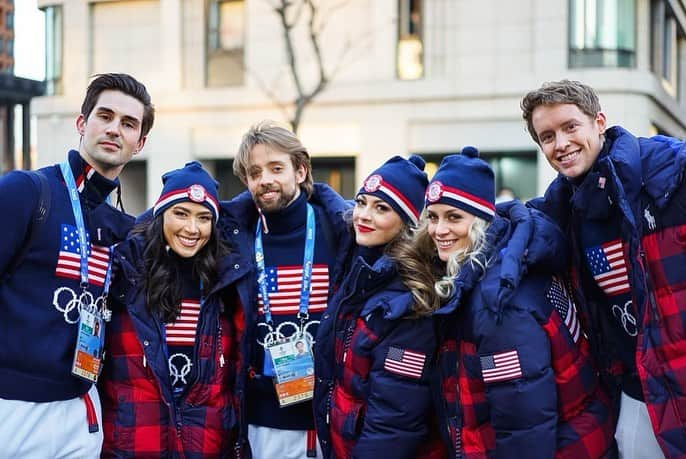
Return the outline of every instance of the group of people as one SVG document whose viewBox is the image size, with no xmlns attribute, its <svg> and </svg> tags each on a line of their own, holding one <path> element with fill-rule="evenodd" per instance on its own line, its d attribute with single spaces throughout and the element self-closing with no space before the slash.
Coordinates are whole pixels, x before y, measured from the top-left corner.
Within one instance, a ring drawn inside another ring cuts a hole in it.
<svg viewBox="0 0 686 459">
<path fill-rule="evenodd" d="M 473 146 L 445 157 L 431 179 L 420 156 L 389 158 L 367 177 L 350 203 L 325 184 L 314 183 L 308 151 L 291 131 L 268 121 L 256 124 L 243 136 L 232 167 L 248 190 L 228 201 L 219 201 L 217 181 L 196 161 L 162 175 L 163 190 L 154 207 L 135 219 L 110 203 L 124 165 L 144 147 L 155 113 L 145 86 L 127 74 L 102 74 L 90 82 L 76 125 L 81 141 L 62 163 L 32 172 L 15 171 L 0 178 L 0 208 L 13 224 L 0 247 L 0 458 L 116 457 L 393 458 L 685 458 L 686 450 L 686 150 L 682 141 L 667 137 L 637 138 L 620 127 L 609 127 L 593 88 L 568 80 L 548 83 L 524 96 L 521 106 L 529 133 L 559 175 L 543 196 L 525 204 L 513 199 L 496 205 L 494 173 Z"/>
</svg>

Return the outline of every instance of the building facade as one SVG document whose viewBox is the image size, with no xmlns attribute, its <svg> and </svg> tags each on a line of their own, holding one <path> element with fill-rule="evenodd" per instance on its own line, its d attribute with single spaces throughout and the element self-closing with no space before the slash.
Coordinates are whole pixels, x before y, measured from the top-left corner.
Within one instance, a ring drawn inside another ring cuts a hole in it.
<svg viewBox="0 0 686 459">
<path fill-rule="evenodd" d="M 30 102 L 33 97 L 44 94 L 45 90 L 43 82 L 14 76 L 14 0 L 0 0 L 0 173 L 18 168 L 31 169 L 32 165 L 30 146 L 30 121 L 31 117 L 30 108 Z M 15 124 L 15 118 L 18 114 L 21 123 L 20 138 L 16 139 Z M 17 152 L 15 146 L 21 146 Z"/>
<path fill-rule="evenodd" d="M 14 0 L 0 0 L 0 72 L 6 73 L 7 72 L 12 73 L 14 65 L 14 56 L 13 52 L 14 38 L 14 26 L 13 22 L 14 14 Z"/>
<path fill-rule="evenodd" d="M 444 154 L 458 152 L 464 145 L 476 145 L 495 168 L 498 186 L 506 186 L 525 199 L 540 194 L 555 175 L 524 129 L 519 106 L 522 95 L 546 81 L 567 78 L 581 80 L 597 88 L 610 124 L 621 124 L 640 136 L 661 133 L 683 137 L 686 133 L 686 9 L 682 0 L 323 0 L 316 20 L 324 69 L 332 81 L 306 110 L 298 133 L 313 156 L 315 178 L 327 181 L 349 198 L 367 173 L 391 155 L 422 154 L 434 168 Z M 38 0 L 39 7 L 45 11 L 47 44 L 46 79 L 49 95 L 33 101 L 37 120 L 39 165 L 59 161 L 79 141 L 73 124 L 90 75 L 110 71 L 131 73 L 147 85 L 157 109 L 157 120 L 143 153 L 126 167 L 122 179 L 126 209 L 136 213 L 152 203 L 161 190 L 160 174 L 193 159 L 201 160 L 220 179 L 223 199 L 242 189 L 230 170 L 242 134 L 251 124 L 264 118 L 287 121 L 286 109 L 295 96 L 280 20 L 270 6 L 275 0 Z M 296 64 L 303 72 L 303 87 L 316 85 L 317 62 L 308 38 L 306 20 L 292 30 Z"/>
</svg>

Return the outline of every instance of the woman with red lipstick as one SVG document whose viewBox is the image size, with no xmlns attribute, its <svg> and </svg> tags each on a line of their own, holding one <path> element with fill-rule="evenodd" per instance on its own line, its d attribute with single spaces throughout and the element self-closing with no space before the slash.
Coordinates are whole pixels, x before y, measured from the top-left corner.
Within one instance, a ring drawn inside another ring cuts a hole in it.
<svg viewBox="0 0 686 459">
<path fill-rule="evenodd" d="M 398 249 L 410 245 L 412 229 L 416 226 L 422 207 L 427 179 L 422 158 L 414 155 L 408 160 L 395 156 L 368 177 L 356 196 L 351 221 L 356 243 L 351 249 L 344 280 L 321 319 L 315 346 L 315 387 L 314 404 L 316 429 L 325 458 L 376 458 L 391 455 L 395 458 L 443 458 L 444 452 L 433 421 L 429 383 L 436 346 L 431 315 L 435 305 L 426 302 L 423 297 L 415 298 L 405 285 L 421 281 L 412 271 L 398 271 L 396 256 Z"/>
<path fill-rule="evenodd" d="M 114 250 L 114 263 L 118 270 L 111 291 L 112 320 L 107 326 L 106 348 L 107 356 L 100 385 L 104 422 L 103 457 L 201 457 L 206 458 L 233 457 L 238 421 L 234 397 L 238 354 L 237 349 L 243 314 L 235 299 L 234 281 L 248 273 L 248 264 L 240 262 L 238 252 L 224 250 L 217 237 L 216 226 L 218 215 L 217 184 L 197 161 L 163 175 L 163 191 L 152 212 L 153 219 L 138 226 L 127 239 Z"/>
<path fill-rule="evenodd" d="M 441 401 L 441 432 L 452 457 L 477 458 L 591 458 L 612 457 L 614 422 L 606 394 L 600 386 L 571 293 L 571 285 L 564 277 L 551 275 L 565 267 L 563 237 L 559 229 L 539 213 L 529 211 L 516 201 L 507 205 L 508 216 L 496 214 L 493 171 L 473 147 L 466 147 L 461 154 L 445 157 L 427 189 L 424 221 L 416 236 L 415 248 L 399 258 L 402 269 L 414 268 L 420 277 L 433 276 L 433 281 L 417 285 L 427 298 L 438 297 L 444 304 L 435 313 L 439 346 L 437 361 L 440 384 L 436 384 L 436 399 Z"/>
</svg>

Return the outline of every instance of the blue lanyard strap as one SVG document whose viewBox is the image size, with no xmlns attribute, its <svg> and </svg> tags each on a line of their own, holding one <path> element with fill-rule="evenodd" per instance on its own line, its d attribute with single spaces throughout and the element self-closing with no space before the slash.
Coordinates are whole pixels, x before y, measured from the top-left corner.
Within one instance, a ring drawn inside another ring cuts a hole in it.
<svg viewBox="0 0 686 459">
<path fill-rule="evenodd" d="M 79 240 L 80 269 L 81 287 L 86 290 L 88 284 L 88 255 L 89 249 L 86 235 L 86 231 L 80 201 L 78 190 L 73 173 L 67 160 L 60 164 L 61 171 L 67 187 L 70 200 L 75 221 Z M 106 296 L 109 290 L 111 277 L 112 255 L 112 247 L 108 248 L 109 254 L 109 259 L 105 275 L 105 280 L 103 286 L 103 296 Z"/>
<path fill-rule="evenodd" d="M 76 224 L 80 250 L 80 267 L 81 287 L 86 288 L 88 284 L 88 247 L 85 228 L 78 190 L 72 171 L 67 161 L 60 163 L 61 169 L 68 191 Z"/>
<path fill-rule="evenodd" d="M 298 317 L 304 320 L 308 317 L 309 302 L 312 280 L 313 260 L 315 236 L 316 233 L 314 212 L 311 205 L 307 202 L 307 219 L 305 245 L 304 249 L 302 271 L 302 282 Z M 272 323 L 271 307 L 267 285 L 264 257 L 264 251 L 262 239 L 262 220 L 258 218 L 255 237 L 255 258 L 257 266 L 258 277 L 257 280 L 260 293 L 262 298 L 264 315 L 266 323 Z"/>
</svg>

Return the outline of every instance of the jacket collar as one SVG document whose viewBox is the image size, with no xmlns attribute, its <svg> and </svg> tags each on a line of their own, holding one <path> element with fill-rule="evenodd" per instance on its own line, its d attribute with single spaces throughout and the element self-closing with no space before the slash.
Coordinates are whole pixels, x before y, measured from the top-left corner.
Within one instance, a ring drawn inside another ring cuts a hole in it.
<svg viewBox="0 0 686 459">
<path fill-rule="evenodd" d="M 93 207 L 104 202 L 111 192 L 115 190 L 119 185 L 119 179 L 109 180 L 100 174 L 89 164 L 83 159 L 78 151 L 74 150 L 70 150 L 68 154 L 68 162 L 73 174 L 82 199 L 89 203 Z"/>
<path fill-rule="evenodd" d="M 360 256 L 356 257 L 352 270 L 357 273 L 358 282 L 353 286 L 357 292 L 364 290 L 374 292 L 364 302 L 360 315 L 364 317 L 380 308 L 385 319 L 390 320 L 401 318 L 411 312 L 413 302 L 411 294 L 406 288 L 400 279 L 394 262 L 387 255 L 381 255 L 373 264 L 369 264 Z"/>
<path fill-rule="evenodd" d="M 296 199 L 285 208 L 273 212 L 265 213 L 264 214 L 270 234 L 286 234 L 304 230 L 306 224 L 307 214 L 307 201 L 305 193 L 301 192 Z"/>
</svg>

